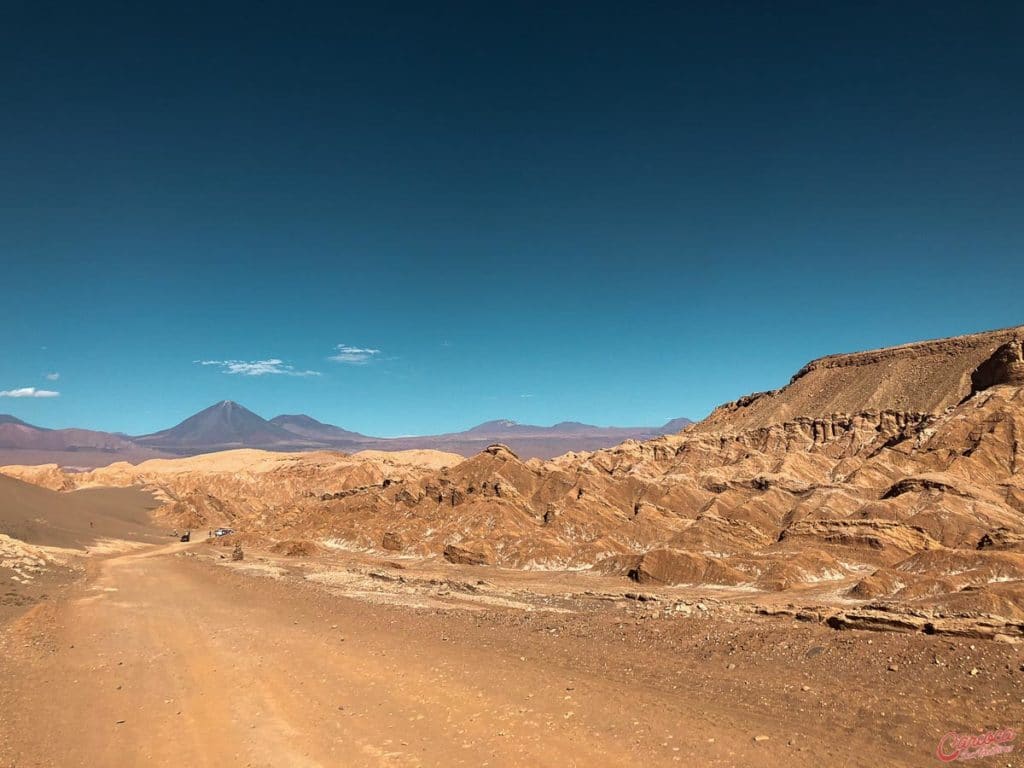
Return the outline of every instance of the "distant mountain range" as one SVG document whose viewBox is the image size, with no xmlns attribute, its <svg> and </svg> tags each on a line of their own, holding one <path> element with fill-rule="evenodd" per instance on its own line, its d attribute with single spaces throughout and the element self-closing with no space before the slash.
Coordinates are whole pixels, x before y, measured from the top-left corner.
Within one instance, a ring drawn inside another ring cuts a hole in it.
<svg viewBox="0 0 1024 768">
<path fill-rule="evenodd" d="M 49 429 L 35 426 L 9 415 L 0 414 L 0 450 L 15 450 L 96 451 L 115 452 L 129 450 L 138 447 L 131 439 L 119 434 L 81 429 Z"/>
<path fill-rule="evenodd" d="M 339 451 L 433 449 L 471 456 L 497 441 L 506 444 L 523 458 L 537 457 L 548 458 L 571 451 L 589 451 L 610 447 L 628 439 L 646 439 L 679 431 L 692 422 L 682 417 L 657 427 L 602 427 L 575 422 L 562 422 L 549 427 L 521 424 L 508 420 L 489 421 L 464 431 L 439 435 L 386 438 L 368 436 L 319 421 L 305 414 L 281 415 L 268 420 L 232 401 L 223 401 L 197 413 L 173 427 L 155 433 L 133 437 L 111 433 L 74 429 L 53 430 L 33 426 L 10 415 L 0 415 L 0 463 L 55 463 L 77 466 L 98 466 L 120 460 L 135 460 L 171 455 L 189 455 L 239 448 L 253 448 L 282 451 L 333 450 Z"/>
</svg>

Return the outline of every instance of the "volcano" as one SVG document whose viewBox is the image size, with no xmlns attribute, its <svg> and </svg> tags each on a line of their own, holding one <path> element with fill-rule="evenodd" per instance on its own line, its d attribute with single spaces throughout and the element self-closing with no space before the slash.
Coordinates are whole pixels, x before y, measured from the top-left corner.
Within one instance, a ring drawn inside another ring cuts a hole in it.
<svg viewBox="0 0 1024 768">
<path fill-rule="evenodd" d="M 309 441 L 263 418 L 239 404 L 229 400 L 224 400 L 191 416 L 173 427 L 159 432 L 134 438 L 135 443 L 175 453 L 189 453 L 198 450 L 220 450 L 241 447 L 282 448 L 297 448 L 308 447 Z"/>
</svg>

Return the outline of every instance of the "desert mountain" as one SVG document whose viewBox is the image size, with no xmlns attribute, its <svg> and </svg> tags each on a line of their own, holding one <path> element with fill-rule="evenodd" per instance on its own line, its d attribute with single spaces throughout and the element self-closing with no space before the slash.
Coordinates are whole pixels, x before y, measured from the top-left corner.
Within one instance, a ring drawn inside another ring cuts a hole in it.
<svg viewBox="0 0 1024 768">
<path fill-rule="evenodd" d="M 33 426 L 9 414 L 0 414 L 0 425 L 7 425 L 7 424 L 26 427 L 30 427 Z M 43 429 L 37 427 L 34 429 Z"/>
<path fill-rule="evenodd" d="M 436 450 L 471 456 L 494 443 L 505 443 L 524 457 L 550 458 L 571 451 L 586 451 L 609 447 L 627 439 L 646 439 L 679 431 L 692 423 L 688 418 L 674 419 L 662 427 L 601 427 L 575 422 L 562 422 L 549 427 L 523 424 L 508 419 L 488 421 L 463 431 L 429 436 L 413 436 L 394 438 L 371 437 L 323 423 L 304 415 L 275 416 L 270 422 L 283 428 L 306 440 L 315 441 L 323 446 L 348 451 L 381 450 Z"/>
<path fill-rule="evenodd" d="M 91 449 L 109 451 L 121 450 L 132 446 L 131 441 L 121 436 L 110 433 L 79 429 L 50 429 L 34 426 L 12 416 L 0 414 L 0 449 L 33 449 L 70 450 Z"/>
<path fill-rule="evenodd" d="M 548 458 L 571 451 L 584 451 L 606 448 L 628 439 L 646 439 L 682 429 L 692 421 L 678 418 L 661 427 L 601 427 L 565 421 L 550 427 L 526 425 L 507 420 L 489 421 L 465 431 L 439 435 L 386 438 L 368 436 L 319 421 L 305 414 L 281 415 L 268 420 L 232 401 L 222 401 L 188 418 L 172 428 L 137 437 L 84 430 L 45 430 L 27 424 L 12 416 L 0 415 L 0 463 L 21 464 L 58 464 L 77 467 L 99 467 L 114 461 L 137 461 L 169 455 L 192 455 L 239 448 L 252 448 L 290 452 L 303 450 L 378 451 L 436 450 L 470 456 L 496 442 L 506 443 L 523 456 Z"/>
<path fill-rule="evenodd" d="M 670 420 L 659 429 L 656 436 L 676 434 L 695 422 L 690 419 L 683 417 Z"/>
<path fill-rule="evenodd" d="M 679 431 L 693 422 L 684 418 L 672 420 L 662 427 L 603 427 L 567 421 L 549 427 L 523 424 L 510 420 L 497 420 L 486 422 L 461 432 L 430 436 L 383 439 L 370 438 L 376 445 L 362 444 L 365 448 L 410 450 L 415 449 L 434 449 L 471 456 L 496 443 L 505 444 L 524 458 L 550 458 L 572 451 L 591 451 L 610 447 L 628 439 L 643 440 Z"/>
<path fill-rule="evenodd" d="M 438 436 L 457 438 L 476 436 L 511 438 L 518 436 L 562 435 L 610 435 L 617 434 L 633 436 L 640 435 L 650 435 L 655 436 L 668 433 L 666 429 L 679 431 L 693 422 L 688 419 L 675 419 L 660 427 L 603 427 L 572 421 L 563 421 L 549 427 L 521 424 L 512 420 L 497 420 L 486 422 L 459 433 L 452 433 Z"/>
<path fill-rule="evenodd" d="M 788 591 L 796 598 L 903 607 L 916 615 L 994 615 L 1024 621 L 1024 328 L 1019 328 L 826 358 L 808 364 L 784 388 L 724 405 L 702 423 L 681 433 L 543 461 L 523 460 L 505 445 L 494 445 L 468 459 L 398 465 L 347 457 L 344 470 L 330 468 L 314 454 L 276 462 L 266 459 L 244 473 L 217 471 L 218 457 L 196 457 L 191 471 L 164 476 L 129 464 L 77 475 L 52 468 L 4 468 L 4 472 L 51 487 L 146 484 L 167 499 L 162 513 L 178 524 L 200 527 L 225 523 L 269 539 L 303 538 L 363 549 L 394 550 L 466 563 L 490 563 L 523 568 L 586 568 L 647 584 L 696 584 L 724 589 Z"/>
<path fill-rule="evenodd" d="M 308 442 L 295 434 L 261 417 L 233 401 L 225 400 L 199 412 L 171 428 L 155 433 L 134 438 L 136 443 L 176 453 L 188 453 L 244 447 L 291 447 Z"/>
<path fill-rule="evenodd" d="M 300 437 L 328 444 L 332 443 L 355 442 L 371 439 L 359 433 L 350 431 L 336 426 L 323 423 L 309 416 L 302 414 L 295 415 L 279 415 L 268 421 L 273 424 Z"/>
<path fill-rule="evenodd" d="M 321 422 L 307 415 L 282 415 L 266 420 L 235 402 L 224 401 L 193 416 L 171 429 L 135 439 L 138 443 L 170 453 L 189 455 L 241 447 L 284 451 L 326 449 L 354 452 L 370 450 L 394 451 L 435 450 L 470 456 L 496 442 L 506 443 L 524 456 L 548 458 L 570 451 L 583 451 L 609 447 L 627 439 L 646 439 L 663 434 L 668 427 L 677 431 L 692 422 L 686 419 L 677 419 L 662 427 L 601 427 L 574 422 L 564 422 L 548 427 L 520 424 L 510 420 L 489 421 L 464 431 L 438 435 L 391 438 L 372 437 Z"/>
<path fill-rule="evenodd" d="M 104 432 L 81 429 L 49 429 L 35 426 L 9 415 L 0 414 L 0 460 L 33 463 L 37 461 L 52 461 L 54 456 L 62 456 L 66 459 L 62 463 L 75 466 L 106 463 L 118 459 L 139 461 L 159 456 L 158 452 L 137 445 L 125 436 Z"/>
</svg>

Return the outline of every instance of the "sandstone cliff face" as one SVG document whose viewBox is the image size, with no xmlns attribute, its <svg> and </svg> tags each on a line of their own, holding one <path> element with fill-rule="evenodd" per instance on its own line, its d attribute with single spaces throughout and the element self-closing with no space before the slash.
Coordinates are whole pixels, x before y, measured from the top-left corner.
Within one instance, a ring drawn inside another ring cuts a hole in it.
<svg viewBox="0 0 1024 768">
<path fill-rule="evenodd" d="M 731 589 L 793 590 L 828 587 L 833 595 L 960 611 L 996 611 L 1024 619 L 1024 388 L 1020 329 L 814 361 L 778 392 L 753 396 L 720 409 L 708 421 L 675 435 L 589 453 L 569 454 L 547 462 L 521 460 L 505 446 L 496 445 L 467 460 L 418 460 L 400 464 L 328 454 L 296 455 L 286 459 L 198 457 L 191 471 L 171 471 L 155 462 L 76 475 L 36 469 L 39 481 L 60 488 L 85 484 L 146 484 L 164 493 L 166 519 L 198 528 L 223 524 L 278 540 L 311 539 L 335 546 L 444 558 L 454 562 L 530 568 L 589 568 L 645 583 L 710 585 Z"/>
</svg>

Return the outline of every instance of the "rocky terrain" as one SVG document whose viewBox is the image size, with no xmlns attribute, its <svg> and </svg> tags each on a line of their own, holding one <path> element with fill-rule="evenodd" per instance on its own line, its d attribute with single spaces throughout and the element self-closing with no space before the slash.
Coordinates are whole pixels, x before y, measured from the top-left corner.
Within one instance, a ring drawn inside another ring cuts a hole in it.
<svg viewBox="0 0 1024 768">
<path fill-rule="evenodd" d="M 4 473 L 54 489 L 141 485 L 154 490 L 163 503 L 157 514 L 169 525 L 201 529 L 227 525 L 256 541 L 307 541 L 319 546 L 442 558 L 450 562 L 539 570 L 590 570 L 647 585 L 694 585 L 751 593 L 783 593 L 801 604 L 847 604 L 945 615 L 996 616 L 1024 623 L 1024 366 L 1021 349 L 1024 327 L 870 352 L 832 356 L 807 364 L 786 387 L 722 406 L 705 421 L 675 435 L 594 452 L 570 453 L 549 461 L 523 460 L 505 445 L 493 445 L 470 459 L 436 453 L 343 455 L 334 453 L 278 454 L 242 451 L 69 473 L 55 466 L 2 468 Z"/>
<path fill-rule="evenodd" d="M 783 388 L 730 403 L 679 434 L 545 460 L 520 458 L 506 445 L 492 445 L 471 458 L 436 451 L 278 452 L 244 449 L 71 471 L 56 465 L 0 467 L 0 763 L 15 765 L 430 765 L 587 765 L 918 766 L 940 759 L 993 758 L 992 765 L 1014 765 L 1024 693 L 1024 361 L 1024 328 L 814 361 Z M 222 537 L 206 536 L 219 525 L 235 529 Z"/>
<path fill-rule="evenodd" d="M 148 765 L 359 766 L 677 766 L 897 766 L 909 768 L 932 764 L 940 744 L 953 751 L 949 735 L 1016 730 L 1024 694 L 1024 658 L 1018 645 L 949 634 L 842 632 L 781 608 L 767 616 L 740 602 L 666 593 L 670 588 L 630 590 L 629 583 L 592 573 L 532 573 L 337 551 L 311 558 L 247 549 L 241 561 L 229 555 L 237 545 L 215 547 L 192 541 L 91 560 L 88 577 L 0 626 L 0 764 L 42 766 Z M 1007 734 L 1014 751 L 984 765 L 1016 765 L 1016 731 Z"/>
</svg>

